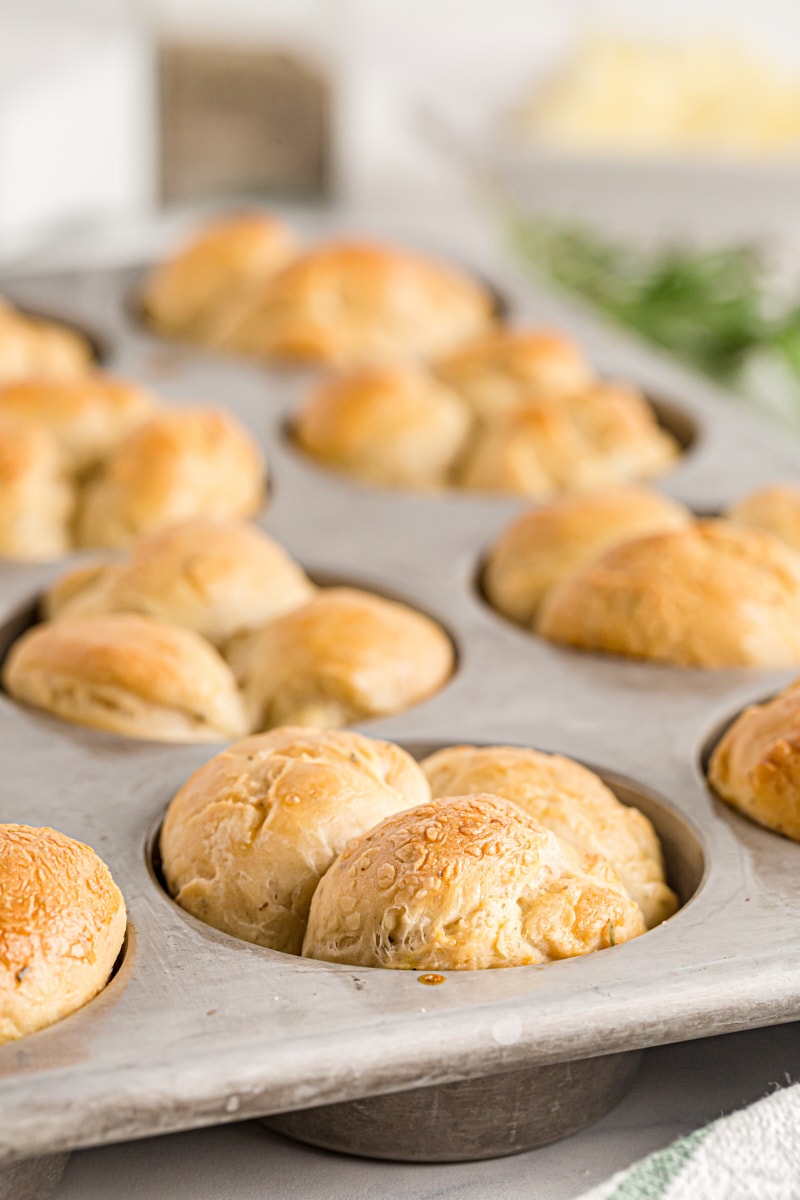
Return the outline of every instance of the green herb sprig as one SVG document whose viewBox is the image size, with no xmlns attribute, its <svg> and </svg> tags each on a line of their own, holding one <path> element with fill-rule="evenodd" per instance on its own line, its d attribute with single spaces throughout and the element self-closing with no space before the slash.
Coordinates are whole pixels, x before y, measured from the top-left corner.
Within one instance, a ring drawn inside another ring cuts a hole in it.
<svg viewBox="0 0 800 1200">
<path fill-rule="evenodd" d="M 616 320 L 717 381 L 800 421 L 800 294 L 779 305 L 770 286 L 768 268 L 762 248 L 748 244 L 720 248 L 661 247 L 651 250 L 625 245 L 583 226 L 554 220 L 518 218 L 512 222 L 512 245 L 525 261 L 563 287 L 576 292 Z M 790 402 L 772 403 L 754 379 L 754 365 L 761 367 L 768 362 L 773 383 L 778 374 L 783 387 L 791 390 Z"/>
</svg>

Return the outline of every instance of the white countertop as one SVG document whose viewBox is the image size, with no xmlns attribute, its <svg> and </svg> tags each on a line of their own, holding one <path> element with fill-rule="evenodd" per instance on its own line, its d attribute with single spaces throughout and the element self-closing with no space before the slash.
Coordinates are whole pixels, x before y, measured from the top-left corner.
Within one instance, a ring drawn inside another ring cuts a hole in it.
<svg viewBox="0 0 800 1200">
<path fill-rule="evenodd" d="M 53 1200 L 337 1200 L 505 1200 L 567 1200 L 687 1131 L 755 1100 L 776 1087 L 800 1078 L 800 1023 L 649 1050 L 634 1088 L 616 1109 L 592 1128 L 550 1147 L 509 1158 L 454 1165 L 411 1165 L 351 1158 L 306 1147 L 278 1137 L 252 1122 L 75 1153 Z"/>
</svg>

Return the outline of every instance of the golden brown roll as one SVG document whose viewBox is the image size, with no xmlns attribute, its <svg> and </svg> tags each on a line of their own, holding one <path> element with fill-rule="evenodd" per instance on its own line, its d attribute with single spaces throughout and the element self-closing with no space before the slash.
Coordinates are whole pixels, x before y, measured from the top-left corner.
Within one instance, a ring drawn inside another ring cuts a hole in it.
<svg viewBox="0 0 800 1200">
<path fill-rule="evenodd" d="M 305 956 L 354 965 L 421 970 L 459 970 L 530 965 L 581 955 L 629 940 L 645 931 L 642 914 L 604 858 L 579 853 L 510 802 L 491 794 L 442 798 L 390 817 L 349 844 L 322 878 L 313 897 L 303 949 Z"/>
<path fill-rule="evenodd" d="M 55 583 L 43 593 L 41 601 L 42 616 L 44 620 L 51 621 L 68 615 L 85 616 L 84 603 L 84 592 L 86 596 L 86 609 L 90 608 L 90 598 L 95 584 L 100 584 L 112 566 L 102 561 L 95 561 L 72 567 L 57 579 Z"/>
<path fill-rule="evenodd" d="M 569 496 L 540 508 L 525 512 L 504 531 L 489 553 L 484 579 L 486 593 L 493 606 L 516 622 L 530 626 L 542 599 L 551 587 L 614 545 L 645 534 L 682 528 L 690 523 L 690 512 L 676 502 L 644 488 L 626 486 Z"/>
<path fill-rule="evenodd" d="M 729 520 L 767 531 L 775 535 L 796 551 L 800 551 L 800 485 L 787 483 L 774 485 L 757 490 L 733 506 L 727 514 Z"/>
<path fill-rule="evenodd" d="M 46 560 L 60 557 L 68 552 L 71 544 L 70 525 L 75 505 L 75 492 L 65 476 L 61 457 L 54 441 L 45 431 L 30 427 L 20 427 L 0 417 L 0 556 L 28 560 Z"/>
<path fill-rule="evenodd" d="M 422 762 L 434 797 L 479 793 L 492 793 L 516 804 L 524 812 L 579 851 L 605 857 L 609 861 L 632 899 L 637 902 L 650 929 L 676 912 L 678 899 L 665 882 L 663 856 L 659 839 L 649 819 L 637 809 L 623 805 L 595 774 L 568 758 L 520 747 L 498 746 L 453 746 L 434 753 Z"/>
<path fill-rule="evenodd" d="M 584 390 L 594 378 L 592 369 L 580 347 L 570 337 L 548 330 L 499 328 L 467 343 L 436 363 L 434 368 L 441 381 L 461 394 L 477 417 L 487 421 L 508 415 L 522 406 L 542 399 L 573 395 Z"/>
<path fill-rule="evenodd" d="M 419 368 L 367 369 L 323 381 L 301 410 L 295 426 L 299 444 L 311 455 L 364 481 L 389 486 L 424 488 L 443 486 L 466 442 L 471 426 L 471 416 L 461 400 Z"/>
<path fill-rule="evenodd" d="M 684 529 L 641 537 L 616 546 L 569 577 L 546 595 L 536 625 L 541 635 L 577 647 L 678 664 L 708 667 L 741 666 L 782 667 L 800 663 L 800 557 L 772 535 L 723 521 L 701 521 Z"/>
<path fill-rule="evenodd" d="M 196 742 L 218 741 L 242 736 L 248 729 L 236 683 L 226 663 L 204 639 L 189 631 L 134 614 L 125 613 L 68 620 L 36 626 L 14 643 L 3 668 L 3 685 L 14 698 L 50 712 L 65 720 L 133 737 L 167 741 Z"/>
<path fill-rule="evenodd" d="M 192 775 L 170 803 L 161 835 L 161 854 L 166 883 L 179 904 L 202 921 L 245 940 L 290 953 L 300 954 L 311 897 L 321 876 L 348 841 L 391 814 L 429 799 L 428 783 L 414 760 L 397 746 L 349 732 L 321 732 L 289 727 L 246 739 L 224 751 Z"/>
<path fill-rule="evenodd" d="M 124 438 L 151 416 L 155 406 L 155 397 L 138 385 L 95 372 L 76 379 L 55 379 L 29 378 L 0 387 L 0 417 L 49 431 L 60 447 L 66 464 L 73 470 L 82 470 L 112 452 Z"/>
<path fill-rule="evenodd" d="M 332 588 L 322 590 L 310 602 L 266 624 L 262 629 L 235 641 L 228 657 L 240 682 L 254 729 L 263 729 L 282 724 L 334 727 L 400 711 L 425 699 L 442 687 L 452 672 L 454 660 L 451 643 L 441 628 L 432 620 L 405 606 L 356 589 Z"/>
<path fill-rule="evenodd" d="M 714 750 L 709 767 L 709 781 L 721 797 L 751 819 L 796 841 L 800 841 L 800 687 L 796 682 L 769 702 L 747 708 L 728 729 Z"/>
<path fill-rule="evenodd" d="M 0 382 L 19 380 L 31 375 L 41 378 L 73 378 L 81 375 L 89 369 L 93 356 L 91 347 L 86 339 L 76 331 L 57 323 L 24 315 L 5 302 L 0 301 Z"/>
<path fill-rule="evenodd" d="M 50 619 L 126 611 L 137 612 L 190 629 L 218 646 L 236 634 L 248 631 L 310 599 L 316 589 L 282 547 L 256 526 L 242 522 L 199 519 L 144 538 L 133 546 L 128 561 L 106 565 L 82 566 L 70 571 L 49 590 L 44 600 L 45 615 Z"/>
<path fill-rule="evenodd" d="M 485 491 L 512 492 L 533 496 L 545 496 L 559 492 L 649 478 L 669 468 L 678 453 L 673 437 L 660 429 L 651 408 L 635 390 L 615 385 L 599 384 L 572 395 L 543 397 L 487 424 L 459 469 L 458 478 L 463 486 Z"/>
<path fill-rule="evenodd" d="M 286 224 L 274 215 L 262 211 L 225 216 L 207 225 L 174 255 L 154 268 L 146 282 L 142 299 L 146 314 L 153 325 L 166 334 L 203 342 L 215 340 L 219 323 L 227 321 L 231 307 L 256 283 L 268 277 L 287 263 L 295 252 L 294 236 Z"/>
<path fill-rule="evenodd" d="M 116 547 L 128 544 L 136 538 L 200 516 L 221 519 L 253 516 L 263 506 L 266 469 L 258 446 L 234 416 L 221 408 L 187 408 L 161 413 L 133 432 L 109 457 L 84 489 L 77 525 L 78 544 L 82 546 Z"/>
<path fill-rule="evenodd" d="M 435 356 L 488 327 L 493 321 L 493 302 L 488 292 L 472 278 L 451 267 L 402 250 L 365 242 L 334 242 L 305 253 L 277 274 L 246 302 L 222 342 L 227 348 L 257 357 L 361 365 Z"/>
<path fill-rule="evenodd" d="M 0 1045 L 47 1027 L 80 1008 L 100 992 L 108 980 L 124 940 L 126 921 L 125 902 L 106 865 L 89 847 L 50 828 L 0 824 Z"/>
</svg>

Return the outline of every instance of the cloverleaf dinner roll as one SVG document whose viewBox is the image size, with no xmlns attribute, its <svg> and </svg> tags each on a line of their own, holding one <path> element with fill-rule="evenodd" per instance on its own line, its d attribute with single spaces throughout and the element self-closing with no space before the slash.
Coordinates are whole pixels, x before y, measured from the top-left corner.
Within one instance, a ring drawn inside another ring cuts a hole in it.
<svg viewBox="0 0 800 1200">
<path fill-rule="evenodd" d="M 448 386 L 459 393 L 476 416 L 486 422 L 512 414 L 522 406 L 543 399 L 574 395 L 591 384 L 594 377 L 592 369 L 581 348 L 569 337 L 549 330 L 504 328 L 492 330 L 468 342 L 434 364 L 435 373 Z"/>
<path fill-rule="evenodd" d="M 484 574 L 484 587 L 490 602 L 502 613 L 520 624 L 531 625 L 542 599 L 555 584 L 614 545 L 644 534 L 680 529 L 690 524 L 691 514 L 682 505 L 645 488 L 626 486 L 582 493 L 567 497 L 524 513 L 504 531 L 489 553 Z"/>
<path fill-rule="evenodd" d="M 46 560 L 60 557 L 68 552 L 71 546 L 71 522 L 75 505 L 75 492 L 64 472 L 62 460 L 55 443 L 44 430 L 10 423 L 0 415 L 0 556 L 28 560 Z"/>
<path fill-rule="evenodd" d="M 244 694 L 253 729 L 265 729 L 282 723 L 328 727 L 350 724 L 368 718 L 397 712 L 423 700 L 442 687 L 454 669 L 453 648 L 446 634 L 433 620 L 403 605 L 357 589 L 325 588 L 305 604 L 267 623 L 262 629 L 233 642 L 227 654 Z"/>
<path fill-rule="evenodd" d="M 572 760 L 558 755 L 544 754 L 528 748 L 503 746 L 454 746 L 436 752 L 422 762 L 434 797 L 486 792 L 505 798 L 577 850 L 603 856 L 610 862 L 632 899 L 637 902 L 650 929 L 676 912 L 677 898 L 665 882 L 663 857 L 659 840 L 648 818 L 637 809 L 623 805 L 596 775 Z"/>
<path fill-rule="evenodd" d="M 76 331 L 54 322 L 22 314 L 5 301 L 0 299 L 0 381 L 20 380 L 30 376 L 41 378 L 70 378 L 81 375 L 89 369 L 93 356 L 91 347 L 86 339 Z"/>
<path fill-rule="evenodd" d="M 475 490 L 541 496 L 646 478 L 668 469 L 679 450 L 673 437 L 660 428 L 652 409 L 636 390 L 617 384 L 585 383 L 577 391 L 534 394 L 478 416 L 462 394 L 418 365 L 414 368 L 395 366 L 350 371 L 319 383 L 299 412 L 295 427 L 298 442 L 310 455 L 364 481 L 387 486 L 421 489 L 451 485 Z"/>
<path fill-rule="evenodd" d="M 648 478 L 666 470 L 677 454 L 677 445 L 671 436 L 659 428 L 651 408 L 635 390 L 614 384 L 599 384 L 567 396 L 546 396 L 490 423 L 473 440 L 471 449 L 459 467 L 458 480 L 462 486 L 483 491 L 509 492 L 535 496 Z"/>
<path fill-rule="evenodd" d="M 770 534 L 722 520 L 703 520 L 677 530 L 651 534 L 623 542 L 576 570 L 548 593 L 539 611 L 536 628 L 543 636 L 576 647 L 683 665 L 710 667 L 739 666 L 784 667 L 800 663 L 800 556 Z"/>
<path fill-rule="evenodd" d="M 77 525 L 78 543 L 83 546 L 121 547 L 142 535 L 197 517 L 227 518 L 252 516 L 263 506 L 266 469 L 260 450 L 239 421 L 226 410 L 213 408 L 186 408 L 159 413 L 137 429 L 105 460 L 83 491 Z"/>
<path fill-rule="evenodd" d="M 45 594 L 44 613 L 50 620 L 117 612 L 138 612 L 194 631 L 217 645 L 307 601 L 316 591 L 301 568 L 290 557 L 284 549 L 256 526 L 241 522 L 198 519 L 146 537 L 135 543 L 126 561 L 103 565 L 83 565 L 67 573 Z"/>
<path fill-rule="evenodd" d="M 196 520 L 153 535 L 134 545 L 127 560 L 83 564 L 67 572 L 43 597 L 45 624 L 33 627 L 13 645 L 5 664 L 4 685 L 12 696 L 74 722 L 143 738 L 179 741 L 223 740 L 286 723 L 331 727 L 398 712 L 427 698 L 445 684 L 454 667 L 454 652 L 446 633 L 432 620 L 401 604 L 348 587 L 316 589 L 285 551 L 258 528 L 239 523 Z"/>
<path fill-rule="evenodd" d="M 36 828 L 15 824 L 1 824 L 0 829 L 0 1045 L 35 1032 L 73 1013 L 97 995 L 107 982 L 123 944 L 126 924 L 125 903 L 106 866 L 91 848 L 50 828 Z"/>
<path fill-rule="evenodd" d="M 390 815 L 430 799 L 427 781 L 414 760 L 398 746 L 349 732 L 324 732 L 285 727 L 236 743 L 195 772 L 170 803 L 160 837 L 162 868 L 169 891 L 181 906 L 205 923 L 251 942 L 291 953 L 300 953 L 311 897 L 321 876 L 348 842 Z"/>
<path fill-rule="evenodd" d="M 437 356 L 490 326 L 494 320 L 492 297 L 476 280 L 454 268 L 403 250 L 367 242 L 329 242 L 296 258 L 245 300 L 222 342 L 225 348 L 256 357 L 357 365 Z"/>
<path fill-rule="evenodd" d="M 192 742 L 216 741 L 239 737 L 248 731 L 241 700 L 229 667 L 208 642 L 195 633 L 136 614 L 118 613 L 83 617 L 35 626 L 14 644 L 3 667 L 3 685 L 13 697 L 70 721 L 138 738 Z"/>
<path fill-rule="evenodd" d="M 729 727 L 714 750 L 709 767 L 709 779 L 717 793 L 727 802 L 753 820 L 796 841 L 800 841 L 800 686 L 796 682 L 767 703 L 748 707 Z"/>
<path fill-rule="evenodd" d="M 368 483 L 422 489 L 444 485 L 469 436 L 471 425 L 470 413 L 460 398 L 417 367 L 371 368 L 323 380 L 300 412 L 294 431 L 301 446 L 311 455 Z"/>
<path fill-rule="evenodd" d="M 142 302 L 150 322 L 163 333 L 201 342 L 214 341 L 220 324 L 228 321 L 231 306 L 257 282 L 264 279 L 288 262 L 295 250 L 294 236 L 284 222 L 267 212 L 250 212 L 223 217 L 211 223 L 191 239 L 177 253 L 153 269 L 145 285 Z"/>
<path fill-rule="evenodd" d="M 386 818 L 381 824 L 350 842 L 320 881 L 313 898 L 303 948 L 304 956 L 353 965 L 421 970 L 459 970 L 530 965 L 585 954 L 629 940 L 646 931 L 641 913 L 608 863 L 601 856 L 581 854 L 514 804 L 492 794 L 441 798 Z"/>
<path fill-rule="evenodd" d="M 79 472 L 112 452 L 129 433 L 151 416 L 155 406 L 155 397 L 138 385 L 95 372 L 77 379 L 52 379 L 30 378 L 0 386 L 0 419 L 7 418 L 19 424 L 50 432 L 57 443 L 68 467 Z"/>
<path fill-rule="evenodd" d="M 800 552 L 800 484 L 783 483 L 766 487 L 753 492 L 731 508 L 727 515 L 729 520 L 773 533 L 793 549 Z"/>
</svg>

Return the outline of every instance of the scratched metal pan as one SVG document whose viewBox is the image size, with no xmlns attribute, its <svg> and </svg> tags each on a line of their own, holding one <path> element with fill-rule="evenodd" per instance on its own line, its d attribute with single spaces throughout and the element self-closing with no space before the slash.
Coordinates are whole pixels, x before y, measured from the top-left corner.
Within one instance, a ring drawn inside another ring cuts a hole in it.
<svg viewBox="0 0 800 1200">
<path fill-rule="evenodd" d="M 163 810 L 175 790 L 214 750 L 134 741 L 62 723 L 0 697 L 3 774 L 0 820 L 50 824 L 93 845 L 108 862 L 127 899 L 130 921 L 126 952 L 113 981 L 97 999 L 66 1020 L 0 1050 L 0 1161 L 7 1165 L 0 1198 L 42 1195 L 44 1184 L 19 1182 L 56 1169 L 52 1157 L 79 1147 L 251 1117 L 268 1117 L 273 1128 L 320 1145 L 380 1157 L 431 1160 L 486 1157 L 526 1149 L 572 1132 L 603 1114 L 624 1092 L 644 1047 L 794 1019 L 800 1010 L 798 847 L 737 817 L 709 794 L 702 755 L 722 725 L 746 703 L 785 685 L 792 673 L 681 669 L 565 651 L 511 626 L 484 603 L 477 582 L 485 548 L 524 502 L 465 494 L 421 497 L 366 488 L 314 465 L 295 449 L 285 433 L 311 373 L 273 370 L 159 342 L 137 323 L 135 298 L 142 271 L 127 267 L 8 281 L 7 294 L 32 311 L 49 311 L 90 330 L 106 352 L 108 366 L 147 381 L 176 402 L 203 399 L 229 404 L 259 437 L 269 458 L 272 491 L 262 522 L 312 571 L 402 598 L 440 619 L 458 645 L 458 672 L 437 696 L 404 714 L 363 725 L 365 732 L 393 738 L 416 752 L 459 741 L 509 741 L 569 754 L 600 770 L 625 801 L 637 804 L 653 818 L 665 843 L 670 877 L 684 904 L 670 921 L 634 941 L 588 957 L 528 968 L 446 974 L 440 986 L 424 986 L 416 973 L 352 968 L 293 957 L 237 941 L 192 919 L 164 894 L 151 852 Z M 788 436 L 750 417 L 729 398 L 520 276 L 488 234 L 459 245 L 445 232 L 394 227 L 370 231 L 438 250 L 467 263 L 497 287 L 514 322 L 554 322 L 579 336 L 602 372 L 639 382 L 688 445 L 683 459 L 659 486 L 702 512 L 718 511 L 749 489 L 778 477 L 800 477 L 800 450 Z M 0 651 L 32 618 L 36 597 L 64 566 L 6 565 L 0 569 Z"/>
</svg>

